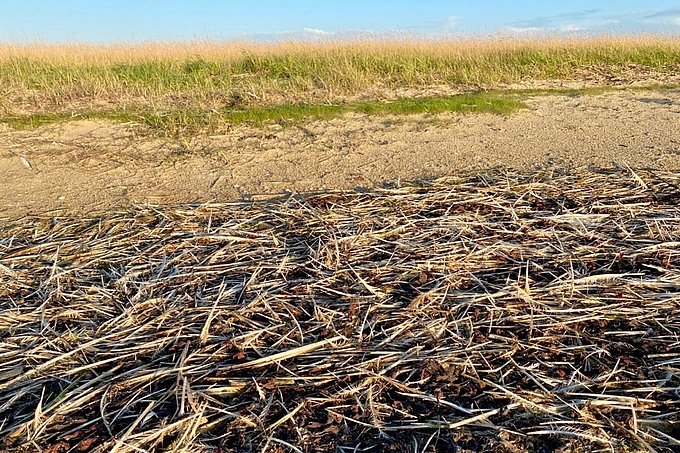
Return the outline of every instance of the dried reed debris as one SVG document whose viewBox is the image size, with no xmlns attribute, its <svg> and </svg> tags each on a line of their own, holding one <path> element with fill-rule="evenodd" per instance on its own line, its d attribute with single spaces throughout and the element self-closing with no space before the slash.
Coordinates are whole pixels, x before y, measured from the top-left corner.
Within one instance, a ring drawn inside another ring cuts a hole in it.
<svg viewBox="0 0 680 453">
<path fill-rule="evenodd" d="M 501 451 L 585 449 L 672 451 L 680 446 L 680 314 L 680 187 L 680 175 L 623 168 L 612 171 L 569 173 L 545 170 L 529 175 L 503 173 L 445 178 L 410 187 L 380 190 L 372 193 L 327 193 L 269 202 L 183 206 L 146 206 L 93 219 L 36 219 L 2 228 L 0 238 L 0 431 L 4 448 L 32 451 L 334 451 L 446 451 L 490 449 Z"/>
</svg>

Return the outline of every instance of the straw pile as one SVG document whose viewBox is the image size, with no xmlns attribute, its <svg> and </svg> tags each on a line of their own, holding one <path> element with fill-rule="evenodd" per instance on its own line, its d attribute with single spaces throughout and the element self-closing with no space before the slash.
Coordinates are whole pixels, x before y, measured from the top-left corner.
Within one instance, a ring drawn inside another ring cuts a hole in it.
<svg viewBox="0 0 680 453">
<path fill-rule="evenodd" d="M 680 445 L 680 174 L 619 168 L 611 171 L 560 172 L 548 169 L 529 175 L 502 173 L 454 177 L 367 193 L 327 193 L 267 202 L 163 207 L 146 206 L 93 219 L 33 219 L 0 229 L 0 448 L 18 451 L 176 452 L 313 451 L 343 452 L 520 451 L 676 451 Z"/>
</svg>

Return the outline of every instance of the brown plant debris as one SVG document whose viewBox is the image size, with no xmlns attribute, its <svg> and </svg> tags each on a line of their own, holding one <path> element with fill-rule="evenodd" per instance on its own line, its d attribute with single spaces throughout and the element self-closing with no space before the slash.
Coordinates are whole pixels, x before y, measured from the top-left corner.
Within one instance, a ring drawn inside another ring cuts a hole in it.
<svg viewBox="0 0 680 453">
<path fill-rule="evenodd" d="M 208 452 L 283 451 L 305 452 L 556 451 L 677 451 L 680 445 L 680 174 L 623 168 L 566 173 L 552 169 L 527 175 L 499 172 L 446 178 L 367 193 L 336 192 L 264 202 L 178 206 L 145 206 L 96 218 L 34 218 L 0 228 L 0 448 L 18 451 Z"/>
</svg>

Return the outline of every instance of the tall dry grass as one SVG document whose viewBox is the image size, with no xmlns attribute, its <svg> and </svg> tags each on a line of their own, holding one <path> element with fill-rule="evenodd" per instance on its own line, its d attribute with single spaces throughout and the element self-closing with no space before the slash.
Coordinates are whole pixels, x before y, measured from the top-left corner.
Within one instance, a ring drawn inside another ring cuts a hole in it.
<svg viewBox="0 0 680 453">
<path fill-rule="evenodd" d="M 633 65 L 661 72 L 676 72 L 680 70 L 680 37 L 656 36 L 575 38 L 547 37 L 539 39 L 507 38 L 455 41 L 449 40 L 431 41 L 390 39 L 329 41 L 316 43 L 293 42 L 265 43 L 195 41 L 191 42 L 99 45 L 71 44 L 50 45 L 46 44 L 0 45 L 0 108 L 5 115 L 44 112 L 86 111 L 95 109 L 179 109 L 196 107 L 207 108 L 276 104 L 283 102 L 335 102 L 353 98 L 376 98 L 391 90 L 442 85 L 464 89 L 485 87 L 531 79 L 566 79 L 577 77 L 586 68 L 595 66 L 615 73 Z"/>
</svg>

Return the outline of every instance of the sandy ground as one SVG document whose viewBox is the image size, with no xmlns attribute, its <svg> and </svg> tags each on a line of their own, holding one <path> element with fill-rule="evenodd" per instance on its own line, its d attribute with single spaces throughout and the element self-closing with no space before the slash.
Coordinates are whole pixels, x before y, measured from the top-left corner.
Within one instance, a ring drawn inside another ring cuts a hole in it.
<svg viewBox="0 0 680 453">
<path fill-rule="evenodd" d="M 369 188 L 424 177 L 436 177 L 467 170 L 481 170 L 502 165 L 527 172 L 537 167 L 611 167 L 616 164 L 680 171 L 680 90 L 631 91 L 625 90 L 598 95 L 578 96 L 552 95 L 529 98 L 530 109 L 507 116 L 453 114 L 410 117 L 372 117 L 356 115 L 289 128 L 273 127 L 265 129 L 237 128 L 222 136 L 195 136 L 190 141 L 156 137 L 141 125 L 90 121 L 78 121 L 17 132 L 0 124 L 0 218 L 16 218 L 30 214 L 89 214 L 144 203 L 176 203 L 222 201 L 265 196 L 289 191 L 302 192 L 333 189 Z"/>
</svg>

